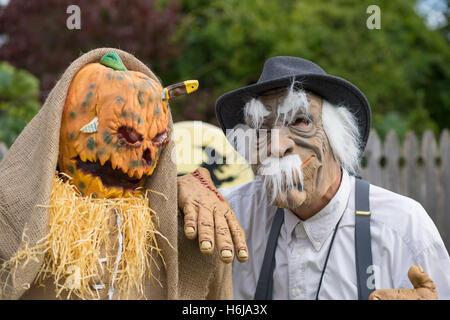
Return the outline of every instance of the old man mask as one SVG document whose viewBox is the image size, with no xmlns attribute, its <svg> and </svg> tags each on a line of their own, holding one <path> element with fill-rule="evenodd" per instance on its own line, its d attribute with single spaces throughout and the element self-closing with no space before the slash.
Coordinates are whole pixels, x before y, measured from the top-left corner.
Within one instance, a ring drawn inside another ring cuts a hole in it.
<svg viewBox="0 0 450 320">
<path fill-rule="evenodd" d="M 251 154 L 256 161 L 251 162 L 255 174 L 262 180 L 269 198 L 274 205 L 290 209 L 295 212 L 306 206 L 310 205 L 323 197 L 335 182 L 339 185 L 340 171 L 341 166 L 351 172 L 355 172 L 358 166 L 358 158 L 354 156 L 359 154 L 359 137 L 357 124 L 353 116 L 346 108 L 335 106 L 313 93 L 298 89 L 293 84 L 288 88 L 272 90 L 247 102 L 244 108 L 245 127 L 256 130 L 257 142 L 251 145 Z M 241 139 L 237 144 L 238 151 L 248 156 Z"/>
</svg>

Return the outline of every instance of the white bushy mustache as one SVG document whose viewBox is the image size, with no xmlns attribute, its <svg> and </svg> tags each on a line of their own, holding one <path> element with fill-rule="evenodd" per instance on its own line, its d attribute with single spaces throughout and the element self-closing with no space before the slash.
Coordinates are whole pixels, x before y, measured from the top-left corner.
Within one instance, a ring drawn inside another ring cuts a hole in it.
<svg viewBox="0 0 450 320">
<path fill-rule="evenodd" d="M 288 191 L 294 188 L 303 191 L 303 184 L 302 161 L 297 154 L 283 157 L 284 158 L 273 157 L 269 157 L 263 160 L 257 170 L 257 174 L 262 181 L 272 203 L 274 202 L 278 195 L 283 196 Z"/>
</svg>

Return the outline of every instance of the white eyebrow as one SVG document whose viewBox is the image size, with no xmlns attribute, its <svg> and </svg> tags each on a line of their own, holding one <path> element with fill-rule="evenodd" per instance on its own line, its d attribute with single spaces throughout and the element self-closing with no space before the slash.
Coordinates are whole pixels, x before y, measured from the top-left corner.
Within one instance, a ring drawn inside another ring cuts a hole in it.
<svg viewBox="0 0 450 320">
<path fill-rule="evenodd" d="M 244 115 L 245 119 L 249 121 L 252 128 L 260 128 L 264 121 L 264 118 L 268 116 L 271 112 L 265 108 L 264 104 L 259 100 L 255 98 L 254 98 L 245 104 L 244 109 Z"/>
<path fill-rule="evenodd" d="M 295 91 L 293 84 L 292 84 L 288 91 L 288 95 L 280 105 L 277 110 L 277 117 L 275 123 L 282 117 L 282 125 L 286 125 L 294 121 L 298 111 L 301 110 L 305 113 L 308 114 L 310 103 L 308 99 L 305 91 L 301 89 Z"/>
<path fill-rule="evenodd" d="M 298 111 L 301 110 L 308 115 L 310 101 L 308 100 L 306 92 L 302 89 L 294 89 L 294 81 L 289 88 L 287 96 L 277 108 L 277 115 L 274 123 L 277 123 L 280 118 L 282 118 L 282 125 L 287 125 L 295 120 Z M 254 128 L 260 128 L 264 121 L 271 113 L 258 98 L 253 98 L 244 105 L 244 117 L 249 125 Z"/>
</svg>

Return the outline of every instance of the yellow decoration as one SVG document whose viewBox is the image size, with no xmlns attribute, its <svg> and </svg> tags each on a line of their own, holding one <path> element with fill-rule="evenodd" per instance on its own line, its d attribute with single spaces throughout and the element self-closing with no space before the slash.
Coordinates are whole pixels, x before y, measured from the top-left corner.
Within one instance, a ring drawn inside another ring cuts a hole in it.
<svg viewBox="0 0 450 320">
<path fill-rule="evenodd" d="M 213 181 L 217 188 L 227 188 L 251 181 L 254 177 L 252 170 L 244 158 L 238 154 L 227 140 L 221 129 L 213 125 L 199 121 L 186 121 L 174 123 L 174 140 L 176 144 L 176 149 L 177 171 L 179 175 L 190 173 L 200 166 L 207 168 L 210 171 Z"/>
<path fill-rule="evenodd" d="M 186 80 L 186 81 L 174 84 L 171 85 L 163 89 L 162 94 L 162 99 L 164 100 L 168 100 L 177 96 L 186 95 L 184 94 L 189 94 L 196 91 L 197 90 L 199 86 L 199 82 L 196 80 Z"/>
<path fill-rule="evenodd" d="M 199 82 L 196 80 L 186 80 L 184 82 L 186 89 L 187 93 L 189 94 L 197 90 L 199 85 Z"/>
</svg>

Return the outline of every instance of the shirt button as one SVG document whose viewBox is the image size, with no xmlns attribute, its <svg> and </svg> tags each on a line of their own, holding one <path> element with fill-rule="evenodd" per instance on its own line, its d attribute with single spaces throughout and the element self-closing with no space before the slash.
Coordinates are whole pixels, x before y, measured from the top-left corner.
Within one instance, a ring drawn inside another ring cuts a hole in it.
<svg viewBox="0 0 450 320">
<path fill-rule="evenodd" d="M 298 288 L 293 289 L 291 290 L 292 296 L 297 297 L 301 295 L 301 290 Z"/>
<path fill-rule="evenodd" d="M 298 249 L 297 251 L 297 255 L 301 256 L 302 254 L 303 256 L 304 250 L 302 249 Z"/>
<path fill-rule="evenodd" d="M 317 241 L 314 242 L 315 247 L 319 248 L 321 246 L 321 242 Z"/>
<path fill-rule="evenodd" d="M 295 232 L 296 238 L 298 239 L 302 239 L 304 238 L 304 234 L 302 228 L 303 228 L 302 224 L 297 224 L 297 225 L 294 230 Z"/>
</svg>

